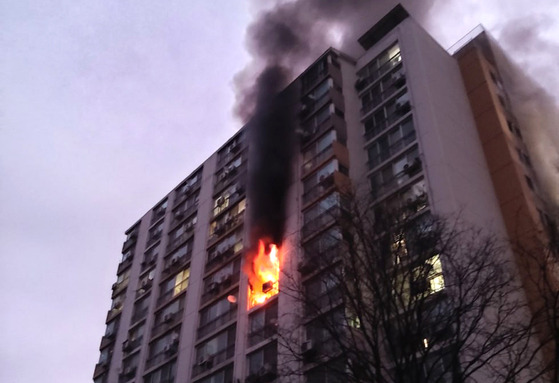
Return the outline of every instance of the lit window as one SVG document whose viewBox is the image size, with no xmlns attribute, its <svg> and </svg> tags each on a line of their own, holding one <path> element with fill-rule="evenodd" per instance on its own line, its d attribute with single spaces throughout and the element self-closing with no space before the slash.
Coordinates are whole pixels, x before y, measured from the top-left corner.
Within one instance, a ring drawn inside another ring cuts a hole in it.
<svg viewBox="0 0 559 383">
<path fill-rule="evenodd" d="M 173 296 L 177 295 L 183 291 L 188 287 L 190 273 L 190 269 L 185 269 L 177 274 L 175 278 L 175 282 Z"/>
</svg>

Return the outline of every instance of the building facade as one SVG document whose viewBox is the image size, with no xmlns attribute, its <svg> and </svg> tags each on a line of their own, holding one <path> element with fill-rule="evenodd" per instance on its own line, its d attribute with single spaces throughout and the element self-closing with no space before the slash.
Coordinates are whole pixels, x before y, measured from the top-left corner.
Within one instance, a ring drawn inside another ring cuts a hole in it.
<svg viewBox="0 0 559 383">
<path fill-rule="evenodd" d="M 291 165 L 294 170 L 288 197 L 286 228 L 282 269 L 299 277 L 305 289 L 320 299 L 325 295 L 320 274 L 310 268 L 310 259 L 334 251 L 331 238 L 335 236 L 335 212 L 341 208 L 339 190 L 349 185 L 370 195 L 378 206 L 405 207 L 413 200 L 413 214 L 454 214 L 460 210 L 463 219 L 505 236 L 512 231 L 507 205 L 525 203 L 525 210 L 537 227 L 542 219 L 531 195 L 535 187 L 528 153 L 522 142 L 520 129 L 508 116 L 496 69 L 471 42 L 454 57 L 435 42 L 401 7 L 396 7 L 359 39 L 364 54 L 354 58 L 333 49 L 326 51 L 291 84 L 300 94 L 296 154 Z M 194 382 L 199 383 L 266 382 L 279 381 L 277 329 L 283 327 L 282 318 L 294 309 L 292 300 L 280 292 L 262 304 L 249 308 L 247 278 L 244 272 L 249 226 L 244 212 L 251 207 L 246 198 L 250 143 L 245 128 L 240 131 L 127 230 L 116 281 L 112 287 L 112 304 L 106 318 L 106 331 L 100 343 L 100 358 L 92 376 L 95 383 L 139 382 L 150 383 Z M 312 347 L 308 341 L 321 342 L 311 325 L 300 335 L 302 347 Z M 309 367 L 301 381 L 322 382 L 319 369 Z M 518 183 L 521 195 L 512 196 L 509 182 Z"/>
</svg>

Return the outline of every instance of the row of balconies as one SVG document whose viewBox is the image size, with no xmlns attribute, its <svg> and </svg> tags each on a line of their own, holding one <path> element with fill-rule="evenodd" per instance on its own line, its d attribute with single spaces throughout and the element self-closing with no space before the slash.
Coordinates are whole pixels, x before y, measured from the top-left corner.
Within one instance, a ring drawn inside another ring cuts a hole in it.
<svg viewBox="0 0 559 383">
<path fill-rule="evenodd" d="M 398 52 L 385 63 L 376 70 L 368 73 L 366 77 L 358 77 L 355 84 L 355 89 L 360 93 L 365 92 L 368 88 L 395 68 L 401 65 L 402 61 L 400 52 Z"/>
<path fill-rule="evenodd" d="M 361 110 L 361 115 L 364 116 L 368 114 L 371 111 L 378 107 L 381 103 L 390 98 L 397 92 L 405 86 L 405 76 L 401 73 L 394 73 L 394 76 L 389 84 L 388 84 L 381 90 L 377 90 L 371 89 L 371 100 L 364 104 Z M 398 109 L 402 109 L 405 102 L 403 99 L 396 107 Z M 408 103 L 409 105 L 409 100 L 406 100 Z"/>
</svg>

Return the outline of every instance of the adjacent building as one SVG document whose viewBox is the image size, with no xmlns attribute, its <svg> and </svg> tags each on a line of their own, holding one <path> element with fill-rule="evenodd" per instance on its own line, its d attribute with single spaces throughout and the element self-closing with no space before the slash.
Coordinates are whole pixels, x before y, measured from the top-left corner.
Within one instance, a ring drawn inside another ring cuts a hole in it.
<svg viewBox="0 0 559 383">
<path fill-rule="evenodd" d="M 295 172 L 289 189 L 283 267 L 301 278 L 303 285 L 320 299 L 321 277 L 305 266 L 312 257 L 329 253 L 335 223 L 332 212 L 340 208 L 338 190 L 349 185 L 372 195 L 377 206 L 412 207 L 414 214 L 461 214 L 461 218 L 505 236 L 516 235 L 518 221 L 526 231 L 542 230 L 545 218 L 538 196 L 537 183 L 522 136 L 522 127 L 515 121 L 486 36 L 481 31 L 452 55 L 442 48 L 398 5 L 359 39 L 364 53 L 356 58 L 330 48 L 291 84 L 299 93 L 298 140 L 292 166 Z M 251 208 L 246 196 L 249 142 L 246 130 L 242 129 L 127 230 L 116 280 L 112 287 L 112 301 L 93 379 L 97 383 L 186 383 L 272 382 L 277 379 L 278 350 L 276 335 L 283 315 L 293 309 L 291 300 L 280 293 L 250 308 L 248 279 L 243 271 L 250 227 L 244 212 Z M 317 370 L 310 369 L 300 381 L 321 382 Z M 302 340 L 314 337 L 311 329 Z"/>
</svg>

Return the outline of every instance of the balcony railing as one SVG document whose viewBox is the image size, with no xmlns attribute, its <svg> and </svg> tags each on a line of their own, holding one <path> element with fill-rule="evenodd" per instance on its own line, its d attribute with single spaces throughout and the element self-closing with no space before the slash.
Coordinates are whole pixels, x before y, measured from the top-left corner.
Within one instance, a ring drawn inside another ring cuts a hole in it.
<svg viewBox="0 0 559 383">
<path fill-rule="evenodd" d="M 225 189 L 225 187 L 232 183 L 233 181 L 246 178 L 246 170 L 247 166 L 245 160 L 240 166 L 229 171 L 228 175 L 220 179 L 218 179 L 214 187 L 214 196 L 220 192 Z"/>
<path fill-rule="evenodd" d="M 336 114 L 331 114 L 328 118 L 317 125 L 313 124 L 308 124 L 303 127 L 302 144 L 306 145 L 311 142 L 316 138 L 320 136 L 331 128 L 335 129 L 337 133 L 337 137 L 338 141 L 344 141 L 346 135 L 344 127 L 345 122 L 342 117 L 341 117 Z"/>
<path fill-rule="evenodd" d="M 367 88 L 371 84 L 375 82 L 389 72 L 394 68 L 401 64 L 401 55 L 399 51 L 398 53 L 391 57 L 387 62 L 382 65 L 376 70 L 371 73 L 365 78 L 359 80 L 356 84 L 356 88 L 360 93 Z"/>
<path fill-rule="evenodd" d="M 188 289 L 185 289 L 175 293 L 175 289 L 174 287 L 169 290 L 161 294 L 157 300 L 157 307 L 159 307 L 163 305 L 182 293 Z"/>
<path fill-rule="evenodd" d="M 372 93 L 373 99 L 362 107 L 361 111 L 361 115 L 364 116 L 374 109 L 384 101 L 388 99 L 398 91 L 402 88 L 397 85 L 397 80 L 393 80 L 391 84 L 386 87 L 382 92 L 376 92 Z"/>
<path fill-rule="evenodd" d="M 177 193 L 176 198 L 174 202 L 174 207 L 178 206 L 179 204 L 183 202 L 195 191 L 199 188 L 201 184 L 201 180 L 200 179 L 195 182 L 195 183 L 188 187 L 186 191 L 182 193 L 178 192 Z"/>
<path fill-rule="evenodd" d="M 197 331 L 197 339 L 200 339 L 211 333 L 232 320 L 236 318 L 237 312 L 236 305 L 234 308 L 226 312 L 203 324 L 201 324 Z"/>
<path fill-rule="evenodd" d="M 178 350 L 178 342 L 173 342 L 168 345 L 164 350 L 150 357 L 146 361 L 146 369 L 162 363 L 176 354 Z"/>
<path fill-rule="evenodd" d="M 172 258 L 168 259 L 165 263 L 165 268 L 164 266 L 163 273 L 166 275 L 170 275 L 178 271 L 184 267 L 190 260 L 192 255 L 192 251 L 189 251 L 189 252 L 180 257 Z"/>
<path fill-rule="evenodd" d="M 173 327 L 177 324 L 182 320 L 181 311 L 180 309 L 178 312 L 169 313 L 160 318 L 159 323 L 155 323 L 152 329 L 152 335 L 151 333 L 152 338 L 153 338 L 162 333 Z"/>
<path fill-rule="evenodd" d="M 249 347 L 272 337 L 277 334 L 278 330 L 277 324 L 272 323 L 268 323 L 259 329 L 248 334 L 248 339 Z"/>
<path fill-rule="evenodd" d="M 198 358 L 197 362 L 194 366 L 193 371 L 193 376 L 199 375 L 212 369 L 213 367 L 218 365 L 233 357 L 234 356 L 235 344 L 230 345 L 214 354 L 206 356 L 202 356 Z"/>
<path fill-rule="evenodd" d="M 215 254 L 212 253 L 208 258 L 205 268 L 206 272 L 212 269 L 216 266 L 221 264 L 229 260 L 237 255 L 243 251 L 243 247 L 241 246 L 239 251 L 235 252 L 235 248 L 238 244 L 239 243 L 232 245 L 226 249 L 219 252 L 215 250 Z"/>
<path fill-rule="evenodd" d="M 208 247 L 210 247 L 223 237 L 229 232 L 233 229 L 240 225 L 243 221 L 243 217 L 244 211 L 224 221 L 226 222 L 218 224 L 214 230 L 213 234 L 209 237 L 208 242 Z"/>
<path fill-rule="evenodd" d="M 371 170 L 401 151 L 410 144 L 415 141 L 416 135 L 414 130 L 412 132 L 403 137 L 399 140 L 389 146 L 385 148 L 385 150 L 376 156 L 369 159 L 369 166 Z"/>
<path fill-rule="evenodd" d="M 199 204 L 192 204 L 192 205 L 188 207 L 185 209 L 178 209 L 173 211 L 173 227 L 187 218 L 191 216 L 197 211 L 198 205 Z"/>
<path fill-rule="evenodd" d="M 166 208 L 160 208 L 154 211 L 153 211 L 151 220 L 150 224 L 153 224 L 163 217 L 165 217 L 164 216 L 166 212 Z"/>
<path fill-rule="evenodd" d="M 140 336 L 133 339 L 124 341 L 122 345 L 123 354 L 126 356 L 136 349 L 141 345 L 144 336 Z"/>
<path fill-rule="evenodd" d="M 336 222 L 340 215 L 341 210 L 339 206 L 333 206 L 309 222 L 304 225 L 302 229 L 302 238 L 304 239 L 317 232 L 327 227 Z"/>
<path fill-rule="evenodd" d="M 147 316 L 148 308 L 146 307 L 144 308 L 140 308 L 135 310 L 132 316 L 131 323 L 135 323 L 143 319 Z"/>
<path fill-rule="evenodd" d="M 179 236 L 180 237 L 170 239 L 168 244 L 167 245 L 167 253 L 169 253 L 175 250 L 182 245 L 188 241 L 194 234 L 194 224 L 193 224 L 188 227 L 184 233 Z"/>
<path fill-rule="evenodd" d="M 303 203 L 304 205 L 329 192 L 335 185 L 335 180 L 334 173 L 330 173 L 332 174 L 327 175 L 319 181 L 318 180 L 317 184 L 308 190 L 303 194 Z"/>
<path fill-rule="evenodd" d="M 122 251 L 124 252 L 126 250 L 134 244 L 136 243 L 137 237 L 137 232 L 136 234 L 135 232 L 130 234 L 128 239 L 124 242 Z"/>
<path fill-rule="evenodd" d="M 314 157 L 307 161 L 302 165 L 301 172 L 303 177 L 311 172 L 318 165 L 322 163 L 334 155 L 334 146 L 331 144 L 316 154 Z"/>
<path fill-rule="evenodd" d="M 407 165 L 403 170 L 381 184 L 373 186 L 372 194 L 374 198 L 379 198 L 385 194 L 395 190 L 404 185 L 409 180 L 413 178 L 422 171 L 422 166 L 421 161 L 417 158 L 411 165 Z"/>
<path fill-rule="evenodd" d="M 202 304 L 206 303 L 220 295 L 224 292 L 227 291 L 239 281 L 240 277 L 239 272 L 233 272 L 230 276 L 222 281 L 210 282 L 205 288 L 201 298 L 201 302 Z"/>
<path fill-rule="evenodd" d="M 122 305 L 118 306 L 109 310 L 107 315 L 106 322 L 108 322 L 113 319 L 122 312 Z"/>
<path fill-rule="evenodd" d="M 130 255 L 118 265 L 117 275 L 118 274 L 119 274 L 130 266 L 133 262 L 133 255 Z"/>
</svg>

